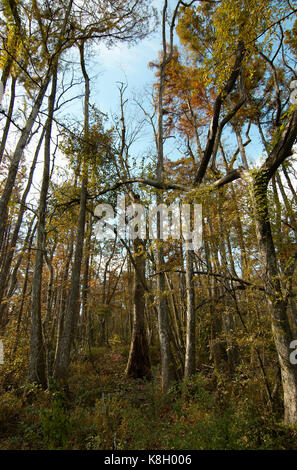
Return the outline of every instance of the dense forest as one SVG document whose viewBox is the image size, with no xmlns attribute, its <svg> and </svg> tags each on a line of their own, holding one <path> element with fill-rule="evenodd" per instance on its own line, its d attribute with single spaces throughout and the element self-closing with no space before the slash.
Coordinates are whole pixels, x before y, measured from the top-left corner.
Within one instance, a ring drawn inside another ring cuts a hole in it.
<svg viewBox="0 0 297 470">
<path fill-rule="evenodd" d="M 0 450 L 285 449 L 297 449 L 297 168 L 296 163 L 297 121 L 297 0 L 290 0 L 41 0 L 0 0 L 0 101 Z M 128 83 L 117 82 L 117 109 L 106 115 L 95 92 L 96 80 L 92 64 L 94 55 L 128 45 L 131 50 L 157 38 L 159 52 L 145 68 L 155 79 L 147 88 L 132 93 Z M 147 217 L 155 208 L 154 218 Z"/>
</svg>

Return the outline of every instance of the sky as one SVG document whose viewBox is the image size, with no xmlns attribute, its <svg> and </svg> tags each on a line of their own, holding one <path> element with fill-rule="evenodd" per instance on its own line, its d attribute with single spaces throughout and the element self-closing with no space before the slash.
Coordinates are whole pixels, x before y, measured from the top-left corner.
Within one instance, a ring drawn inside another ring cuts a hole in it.
<svg viewBox="0 0 297 470">
<path fill-rule="evenodd" d="M 98 101 L 99 107 L 105 112 L 115 111 L 118 106 L 118 97 L 117 82 L 123 82 L 128 84 L 128 92 L 140 92 L 144 90 L 145 86 L 153 83 L 154 79 L 154 71 L 148 68 L 149 62 L 157 59 L 159 50 L 161 49 L 161 37 L 159 27 L 154 33 L 134 46 L 130 46 L 124 43 L 119 43 L 109 50 L 103 43 L 96 48 L 96 53 L 92 60 L 92 67 L 99 75 L 93 84 L 94 88 L 93 95 L 94 100 Z M 163 6 L 163 0 L 151 0 L 151 6 L 158 9 L 160 19 Z M 168 0 L 168 12 L 175 6 L 177 0 Z"/>
<path fill-rule="evenodd" d="M 153 37 L 144 40 L 134 47 L 129 47 L 124 44 L 117 46 L 110 50 L 103 46 L 100 47 L 98 57 L 95 62 L 99 75 L 96 81 L 93 85 L 93 100 L 97 102 L 102 111 L 108 113 L 117 111 L 119 103 L 119 95 L 117 82 L 122 82 L 128 84 L 127 95 L 130 95 L 134 92 L 139 93 L 147 86 L 152 84 L 154 80 L 154 71 L 148 68 L 148 63 L 156 59 L 160 48 L 160 44 L 158 39 L 155 34 Z"/>
<path fill-rule="evenodd" d="M 147 100 L 155 80 L 155 70 L 149 69 L 149 63 L 157 59 L 161 46 L 161 38 L 160 27 L 155 32 L 145 39 L 133 46 L 118 42 L 114 47 L 109 48 L 104 44 L 98 44 L 86 52 L 86 68 L 91 81 L 91 92 L 90 101 L 102 112 L 108 116 L 112 125 L 112 115 L 119 115 L 120 110 L 119 83 L 124 83 L 127 87 L 124 98 L 128 99 L 126 106 L 128 127 L 137 126 L 137 121 L 143 119 L 143 114 L 134 101 L 135 97 L 142 102 Z M 147 126 L 142 129 L 142 133 L 131 149 L 134 157 L 138 160 L 144 153 L 152 155 L 155 149 L 151 129 Z M 83 96 L 66 105 L 57 120 L 61 120 L 62 116 L 67 116 L 70 120 L 83 120 Z M 174 145 L 174 141 L 170 139 L 165 147 L 168 156 L 175 159 L 181 155 Z M 164 0 L 154 0 L 150 3 L 158 10 L 160 19 Z M 176 6 L 176 0 L 169 0 L 169 13 Z M 79 56 L 72 57 L 77 63 L 77 73 L 81 76 L 80 71 Z M 73 90 L 73 95 L 82 93 L 83 85 Z M 65 165 L 60 157 L 56 162 L 57 167 Z M 146 110 L 150 106 L 146 104 Z"/>
<path fill-rule="evenodd" d="M 111 49 L 102 44 L 93 47 L 87 58 L 87 70 L 91 80 L 91 101 L 103 112 L 110 116 L 119 112 L 119 98 L 118 83 L 122 82 L 128 85 L 125 97 L 129 99 L 127 106 L 127 115 L 132 122 L 136 120 L 135 114 L 139 116 L 140 112 L 133 103 L 133 96 L 136 95 L 145 100 L 155 79 L 155 71 L 148 67 L 149 62 L 156 60 L 161 46 L 161 38 L 160 29 L 153 34 L 136 45 L 131 47 L 126 44 L 119 43 Z M 63 108 L 62 114 L 57 118 L 68 115 L 70 119 L 83 120 L 83 97 L 71 102 Z M 151 147 L 151 153 L 153 157 L 154 150 L 152 133 L 148 129 L 144 129 L 142 137 L 134 146 L 135 156 L 140 156 L 144 149 L 148 154 Z M 255 162 L 262 156 L 263 149 L 257 132 L 251 132 L 252 142 L 246 149 L 248 157 Z M 181 155 L 176 149 L 176 141 L 171 138 L 166 147 L 166 154 L 171 158 L 176 158 Z M 40 185 L 42 170 L 42 162 L 43 156 L 41 151 L 34 181 L 34 185 L 37 191 Z M 153 0 L 152 5 L 156 7 L 160 16 L 164 0 Z M 67 162 L 60 157 L 56 159 L 56 167 L 64 168 Z M 74 94 L 82 93 L 83 85 L 75 89 Z M 175 5 L 177 0 L 170 0 L 169 4 L 172 9 Z M 235 149 L 236 142 L 233 137 L 230 142 Z M 77 61 L 77 72 L 80 76 L 80 65 Z"/>
<path fill-rule="evenodd" d="M 91 90 L 91 101 L 97 105 L 100 110 L 108 114 L 116 112 L 119 106 L 119 98 L 117 82 L 122 82 L 128 84 L 128 95 L 134 92 L 140 93 L 146 85 L 151 85 L 154 80 L 154 71 L 148 68 L 149 62 L 156 60 L 159 51 L 161 47 L 161 40 L 160 31 L 158 30 L 134 46 L 119 42 L 113 47 L 108 49 L 104 43 L 92 46 L 87 62 L 87 71 L 92 81 Z M 163 0 L 152 0 L 151 5 L 161 12 Z M 175 0 L 169 0 L 169 5 L 174 6 L 176 2 Z M 81 99 L 81 110 L 83 109 Z"/>
<path fill-rule="evenodd" d="M 125 95 L 128 99 L 127 110 L 127 116 L 133 120 L 140 116 L 140 111 L 133 103 L 133 96 L 136 95 L 140 100 L 148 98 L 152 85 L 155 81 L 155 70 L 149 69 L 148 63 L 156 60 L 161 47 L 161 34 L 160 29 L 144 40 L 140 41 L 136 46 L 129 46 L 120 42 L 112 48 L 108 48 L 103 44 L 93 47 L 91 53 L 88 57 L 87 70 L 92 82 L 91 87 L 91 102 L 95 104 L 99 110 L 110 116 L 119 112 L 119 81 L 128 85 Z M 263 147 L 258 133 L 251 130 L 252 143 L 246 149 L 248 157 L 254 162 L 262 156 Z M 134 146 L 135 153 L 140 155 L 145 147 L 153 149 L 153 135 L 147 128 L 142 137 Z M 63 111 L 73 117 L 82 116 L 83 108 L 83 98 L 71 103 Z M 167 143 L 165 151 L 170 158 L 177 158 L 181 156 L 180 152 L 176 150 L 176 142 L 171 138 Z M 164 0 L 153 0 L 151 5 L 158 9 L 160 19 Z M 176 4 L 176 0 L 169 0 L 169 9 L 173 10 Z M 232 138 L 230 142 L 236 146 L 236 139 Z M 175 37 L 175 41 L 177 44 L 179 38 Z"/>
</svg>

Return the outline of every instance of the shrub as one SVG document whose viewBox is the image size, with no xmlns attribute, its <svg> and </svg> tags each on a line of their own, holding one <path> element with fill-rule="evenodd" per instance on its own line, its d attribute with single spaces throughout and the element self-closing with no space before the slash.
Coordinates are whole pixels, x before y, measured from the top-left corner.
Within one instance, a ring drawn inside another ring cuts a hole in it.
<svg viewBox="0 0 297 470">
<path fill-rule="evenodd" d="M 46 446 L 48 450 L 59 449 L 65 449 L 67 446 L 68 437 L 70 428 L 70 421 L 69 414 L 65 407 L 65 399 L 64 395 L 62 391 L 58 391 L 53 393 L 53 401 L 51 409 L 43 410 L 41 414 L 42 435 Z"/>
</svg>

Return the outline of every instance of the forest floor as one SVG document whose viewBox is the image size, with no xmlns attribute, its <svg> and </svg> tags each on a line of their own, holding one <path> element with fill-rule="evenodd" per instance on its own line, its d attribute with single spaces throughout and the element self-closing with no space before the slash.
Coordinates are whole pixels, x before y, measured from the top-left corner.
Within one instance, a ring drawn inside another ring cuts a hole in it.
<svg viewBox="0 0 297 470">
<path fill-rule="evenodd" d="M 175 384 L 165 396 L 161 394 L 158 362 L 153 365 L 153 377 L 151 381 L 128 379 L 124 376 L 128 350 L 118 345 L 111 348 L 96 348 L 86 355 L 73 362 L 69 379 L 69 388 L 67 394 L 51 385 L 47 391 L 22 385 L 12 384 L 1 390 L 0 401 L 0 450 L 21 449 L 25 450 L 36 449 L 127 450 L 156 449 L 173 450 L 218 449 L 297 449 L 297 427 L 286 428 L 281 423 L 280 417 L 268 411 L 263 404 L 252 396 L 246 399 L 247 388 L 241 392 L 233 385 L 231 389 L 206 374 L 198 373 L 186 384 Z"/>
</svg>

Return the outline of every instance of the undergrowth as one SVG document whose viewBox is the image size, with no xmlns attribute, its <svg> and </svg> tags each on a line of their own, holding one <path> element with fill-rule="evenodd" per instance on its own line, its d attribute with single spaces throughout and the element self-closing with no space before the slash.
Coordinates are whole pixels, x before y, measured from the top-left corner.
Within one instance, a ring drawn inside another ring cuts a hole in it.
<svg viewBox="0 0 297 470">
<path fill-rule="evenodd" d="M 126 354 L 119 349 L 107 350 L 102 349 L 93 351 L 93 359 L 98 367 L 86 359 L 73 364 L 69 380 L 69 389 L 67 394 L 52 382 L 48 390 L 44 391 L 37 387 L 19 386 L 10 387 L 2 393 L 0 408 L 0 449 L 74 449 L 89 450 L 172 449 L 176 450 L 229 449 L 297 449 L 297 427 L 284 427 L 277 413 L 269 411 L 265 403 L 246 395 L 246 389 L 241 392 L 237 387 L 238 380 L 234 379 L 233 388 L 217 381 L 215 387 L 213 378 L 199 372 L 187 382 L 176 384 L 165 395 L 160 392 L 158 364 L 153 367 L 153 377 L 151 381 L 137 380 L 128 380 L 123 376 Z"/>
</svg>

